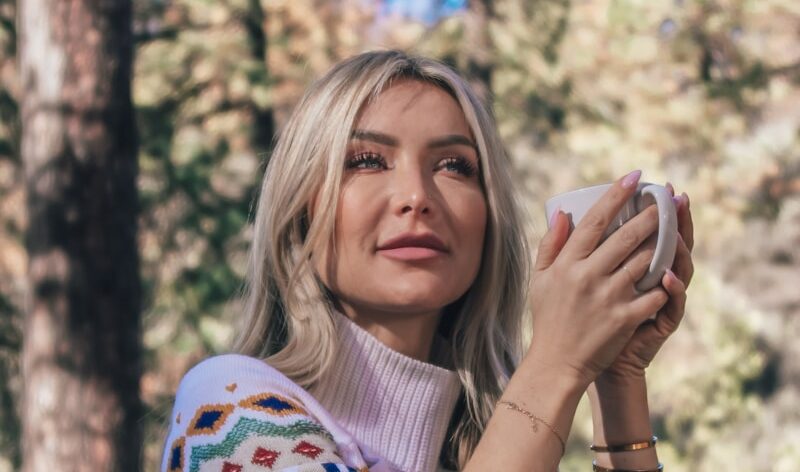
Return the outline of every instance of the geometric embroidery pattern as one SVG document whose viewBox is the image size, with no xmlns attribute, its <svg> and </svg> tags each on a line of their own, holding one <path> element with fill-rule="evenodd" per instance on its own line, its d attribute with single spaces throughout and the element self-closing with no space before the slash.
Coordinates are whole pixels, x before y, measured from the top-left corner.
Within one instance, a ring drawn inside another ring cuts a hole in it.
<svg viewBox="0 0 800 472">
<path fill-rule="evenodd" d="M 265 466 L 271 468 L 280 454 L 280 452 L 272 450 L 267 449 L 262 447 L 258 447 L 254 453 L 251 462 L 256 465 Z"/>
<path fill-rule="evenodd" d="M 170 449 L 168 471 L 172 472 L 175 471 L 182 471 L 184 464 L 184 457 L 185 439 L 182 435 L 174 441 Z"/>
<path fill-rule="evenodd" d="M 302 441 L 295 446 L 291 451 L 308 457 L 314 460 L 324 450 L 306 441 Z"/>
<path fill-rule="evenodd" d="M 214 434 L 221 428 L 227 418 L 234 409 L 234 405 L 230 404 L 222 405 L 205 405 L 197 410 L 194 417 L 189 424 L 186 434 L 190 436 L 205 434 Z"/>
<path fill-rule="evenodd" d="M 225 461 L 223 464 L 222 471 L 220 472 L 241 472 L 243 467 L 239 464 L 235 464 Z"/>
<path fill-rule="evenodd" d="M 248 397 L 239 402 L 239 406 L 245 408 L 263 412 L 276 416 L 284 416 L 294 414 L 308 415 L 306 411 L 293 401 L 285 397 L 268 392 Z"/>
<path fill-rule="evenodd" d="M 325 472 L 341 472 L 339 465 L 330 463 L 324 463 L 326 464 L 321 464 L 322 467 Z M 350 471 L 354 471 L 354 469 L 347 467 L 348 472 Z"/>
<path fill-rule="evenodd" d="M 252 418 L 241 417 L 221 442 L 215 444 L 193 445 L 189 454 L 189 472 L 197 472 L 201 464 L 207 461 L 217 459 L 224 459 L 230 457 L 240 444 L 252 436 L 280 437 L 294 440 L 304 435 L 316 435 L 329 441 L 333 441 L 332 435 L 318 423 L 307 420 L 301 420 L 288 425 L 280 425 L 267 421 L 263 421 Z"/>
</svg>

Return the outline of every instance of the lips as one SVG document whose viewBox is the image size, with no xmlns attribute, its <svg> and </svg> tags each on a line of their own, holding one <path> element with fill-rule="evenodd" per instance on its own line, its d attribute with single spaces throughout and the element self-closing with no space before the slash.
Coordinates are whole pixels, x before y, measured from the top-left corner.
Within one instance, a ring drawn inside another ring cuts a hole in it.
<svg viewBox="0 0 800 472">
<path fill-rule="evenodd" d="M 437 257 L 448 252 L 447 246 L 437 237 L 431 233 L 416 234 L 410 233 L 404 233 L 379 245 L 377 249 L 379 253 L 391 258 L 405 261 L 427 259 Z"/>
<path fill-rule="evenodd" d="M 387 250 L 408 247 L 419 247 L 432 249 L 443 252 L 447 252 L 447 249 L 444 243 L 432 233 L 415 234 L 405 233 L 407 234 L 402 234 L 379 245 L 378 250 Z"/>
</svg>

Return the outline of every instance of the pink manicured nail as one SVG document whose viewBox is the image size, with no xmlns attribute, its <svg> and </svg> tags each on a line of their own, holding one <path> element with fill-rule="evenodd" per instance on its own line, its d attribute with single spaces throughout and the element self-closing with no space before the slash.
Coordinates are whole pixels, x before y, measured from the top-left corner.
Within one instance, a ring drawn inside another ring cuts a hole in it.
<svg viewBox="0 0 800 472">
<path fill-rule="evenodd" d="M 559 207 L 551 216 L 549 222 L 549 227 L 552 228 L 554 227 L 557 221 L 558 216 L 561 211 Z"/>
<path fill-rule="evenodd" d="M 679 209 L 681 205 L 682 201 L 682 197 L 680 196 L 673 196 L 672 198 L 676 209 Z"/>
<path fill-rule="evenodd" d="M 667 182 L 665 186 L 671 195 L 674 196 L 675 194 L 673 185 L 669 182 Z"/>
<path fill-rule="evenodd" d="M 681 196 L 682 196 L 687 207 L 689 207 L 690 206 L 689 199 L 688 195 L 684 192 L 683 192 Z"/>
<path fill-rule="evenodd" d="M 622 179 L 621 186 L 624 188 L 629 188 L 636 185 L 638 183 L 641 176 L 642 172 L 641 170 L 635 170 L 628 174 Z"/>
</svg>

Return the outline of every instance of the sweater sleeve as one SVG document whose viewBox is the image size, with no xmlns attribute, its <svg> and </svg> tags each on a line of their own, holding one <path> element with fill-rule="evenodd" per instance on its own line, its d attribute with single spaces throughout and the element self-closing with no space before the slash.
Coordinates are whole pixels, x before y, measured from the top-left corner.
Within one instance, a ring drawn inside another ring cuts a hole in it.
<svg viewBox="0 0 800 472">
<path fill-rule="evenodd" d="M 244 356 L 231 354 L 209 358 L 197 365 L 185 375 L 178 388 L 162 459 L 162 472 L 197 472 L 214 471 L 221 472 L 270 471 L 293 472 L 331 471 L 367 471 L 363 460 L 354 461 L 351 453 L 349 464 L 341 457 L 336 440 L 320 419 L 311 413 L 304 403 L 299 387 L 273 368 L 262 361 Z"/>
</svg>

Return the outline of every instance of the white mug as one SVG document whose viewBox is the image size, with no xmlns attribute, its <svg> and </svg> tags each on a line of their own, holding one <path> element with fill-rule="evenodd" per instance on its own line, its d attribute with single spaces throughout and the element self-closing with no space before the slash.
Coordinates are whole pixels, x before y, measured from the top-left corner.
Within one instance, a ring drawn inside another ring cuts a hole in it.
<svg viewBox="0 0 800 472">
<path fill-rule="evenodd" d="M 645 276 L 636 283 L 636 290 L 645 291 L 658 286 L 666 270 L 672 266 L 676 251 L 678 227 L 676 211 L 671 194 L 664 186 L 648 183 L 639 183 L 636 192 L 622 208 L 611 223 L 603 237 L 606 238 L 625 223 L 654 202 L 658 206 L 659 224 L 655 253 Z M 547 221 L 551 221 L 553 214 L 560 209 L 569 219 L 573 229 L 594 204 L 611 188 L 613 184 L 602 184 L 559 194 L 548 199 L 545 205 Z"/>
</svg>

